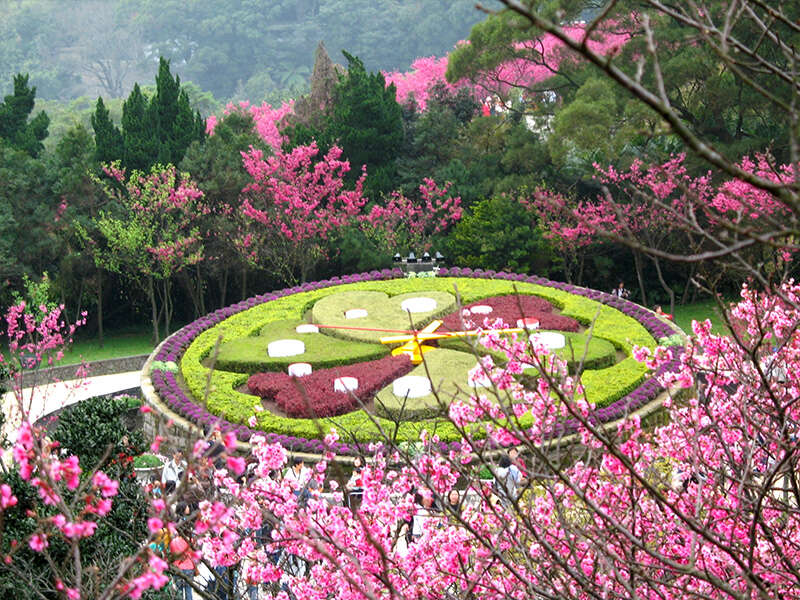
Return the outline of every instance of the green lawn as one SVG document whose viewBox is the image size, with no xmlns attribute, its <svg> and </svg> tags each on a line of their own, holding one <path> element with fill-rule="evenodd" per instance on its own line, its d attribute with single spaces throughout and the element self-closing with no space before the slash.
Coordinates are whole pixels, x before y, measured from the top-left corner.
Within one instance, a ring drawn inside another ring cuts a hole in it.
<svg viewBox="0 0 800 600">
<path fill-rule="evenodd" d="M 130 356 L 150 353 L 154 347 L 152 341 L 152 332 L 148 325 L 140 330 L 128 329 L 116 332 L 112 331 L 106 334 L 102 348 L 96 339 L 77 340 L 65 354 L 64 358 L 59 364 L 65 365 L 78 363 L 83 360 L 90 362 L 112 358 Z"/>
<path fill-rule="evenodd" d="M 701 321 L 707 319 L 711 319 L 713 326 L 712 331 L 717 334 L 724 334 L 728 331 L 720 314 L 716 301 L 712 299 L 705 299 L 698 302 L 684 306 L 676 305 L 674 314 L 676 324 L 688 333 L 691 333 L 691 324 L 692 320 Z"/>
</svg>

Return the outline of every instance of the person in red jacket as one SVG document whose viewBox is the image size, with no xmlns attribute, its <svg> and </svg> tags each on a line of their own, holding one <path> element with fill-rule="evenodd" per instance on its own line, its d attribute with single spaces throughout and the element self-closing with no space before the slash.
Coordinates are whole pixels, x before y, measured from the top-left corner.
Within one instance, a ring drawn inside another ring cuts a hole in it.
<svg viewBox="0 0 800 600">
<path fill-rule="evenodd" d="M 177 578 L 176 584 L 181 600 L 192 600 L 193 597 L 192 588 L 189 582 L 193 579 L 196 571 L 196 566 L 192 549 L 186 539 L 179 535 L 175 535 L 169 542 L 169 549 L 172 559 L 172 564 L 184 574 L 187 579 Z M 188 504 L 180 501 L 175 509 L 180 518 L 184 518 L 190 514 L 191 510 Z"/>
</svg>

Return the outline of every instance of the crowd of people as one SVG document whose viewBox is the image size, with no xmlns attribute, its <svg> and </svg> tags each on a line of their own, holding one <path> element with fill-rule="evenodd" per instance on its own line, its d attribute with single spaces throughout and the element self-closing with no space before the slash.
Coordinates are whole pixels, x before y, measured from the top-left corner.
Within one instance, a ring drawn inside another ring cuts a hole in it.
<svg viewBox="0 0 800 600">
<path fill-rule="evenodd" d="M 221 453 L 218 436 L 205 453 L 203 459 L 189 466 L 181 450 L 176 450 L 164 464 L 160 478 L 152 478 L 145 487 L 145 493 L 155 498 L 169 499 L 178 530 L 162 529 L 150 546 L 171 564 L 172 583 L 182 600 L 192 600 L 194 589 L 201 589 L 221 600 L 245 597 L 251 600 L 258 600 L 261 585 L 240 575 L 247 570 L 245 564 L 212 568 L 202 560 L 193 542 L 192 516 L 196 515 L 202 501 L 212 498 L 215 492 L 213 483 L 216 469 L 222 467 L 218 459 Z M 466 485 L 451 488 L 446 494 L 437 495 L 430 489 L 413 489 L 414 511 L 408 520 L 397 524 L 396 538 L 399 549 L 407 548 L 422 536 L 427 527 L 441 527 L 448 523 L 459 523 L 463 514 L 479 505 L 481 495 L 506 506 L 518 500 L 521 491 L 528 481 L 528 475 L 524 461 L 516 448 L 511 448 L 507 454 L 503 454 L 491 468 L 493 481 L 478 488 Z M 284 471 L 272 471 L 268 477 L 288 487 L 297 499 L 298 507 L 307 508 L 309 498 L 320 498 L 330 503 L 343 504 L 355 512 L 359 510 L 364 489 L 363 475 L 366 461 L 356 456 L 341 495 L 331 492 L 340 486 L 327 481 L 321 484 L 301 456 L 293 456 Z M 281 525 L 275 518 L 264 518 L 262 528 L 253 534 L 258 544 L 267 551 L 270 560 L 284 572 L 286 577 L 271 590 L 287 589 L 286 580 L 293 576 L 302 576 L 310 566 L 305 561 L 279 548 L 275 549 L 273 530 Z M 255 476 L 251 467 L 241 475 L 242 483 Z"/>
</svg>

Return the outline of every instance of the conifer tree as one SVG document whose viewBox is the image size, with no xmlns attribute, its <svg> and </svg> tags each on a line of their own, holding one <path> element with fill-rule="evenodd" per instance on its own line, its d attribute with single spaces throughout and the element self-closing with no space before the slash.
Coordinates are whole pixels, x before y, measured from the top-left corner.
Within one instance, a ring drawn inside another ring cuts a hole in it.
<svg viewBox="0 0 800 600">
<path fill-rule="evenodd" d="M 35 159 L 44 148 L 42 141 L 47 137 L 50 120 L 44 111 L 39 112 L 32 120 L 28 121 L 30 115 L 34 107 L 36 91 L 36 87 L 29 87 L 28 83 L 29 79 L 28 75 L 17 74 L 14 78 L 13 87 L 13 94 L 6 96 L 0 107 L 0 138 L 4 139 L 13 148 L 24 151 Z"/>
<path fill-rule="evenodd" d="M 156 133 L 154 114 L 150 104 L 137 83 L 123 105 L 122 128 L 124 141 L 123 156 L 123 165 L 129 170 L 145 170 L 151 165 L 155 163 L 158 157 L 159 143 Z"/>
<path fill-rule="evenodd" d="M 91 122 L 95 137 L 95 150 L 94 157 L 97 162 L 107 163 L 122 159 L 124 149 L 124 142 L 122 134 L 120 130 L 112 121 L 108 110 L 103 102 L 102 97 L 98 97 L 94 114 L 91 117 Z"/>
</svg>

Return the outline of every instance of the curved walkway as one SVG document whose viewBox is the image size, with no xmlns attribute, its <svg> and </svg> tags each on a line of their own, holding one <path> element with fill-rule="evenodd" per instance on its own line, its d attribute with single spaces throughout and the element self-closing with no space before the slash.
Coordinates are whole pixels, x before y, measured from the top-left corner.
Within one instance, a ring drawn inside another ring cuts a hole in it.
<svg viewBox="0 0 800 600">
<path fill-rule="evenodd" d="M 88 377 L 82 380 L 71 380 L 46 384 L 34 387 L 24 388 L 22 392 L 22 407 L 13 391 L 2 395 L 2 409 L 6 419 L 1 432 L 12 444 L 16 441 L 17 430 L 22 421 L 24 415 L 29 422 L 33 423 L 45 416 L 82 400 L 140 387 L 141 371 L 136 370 L 117 374 Z"/>
</svg>

